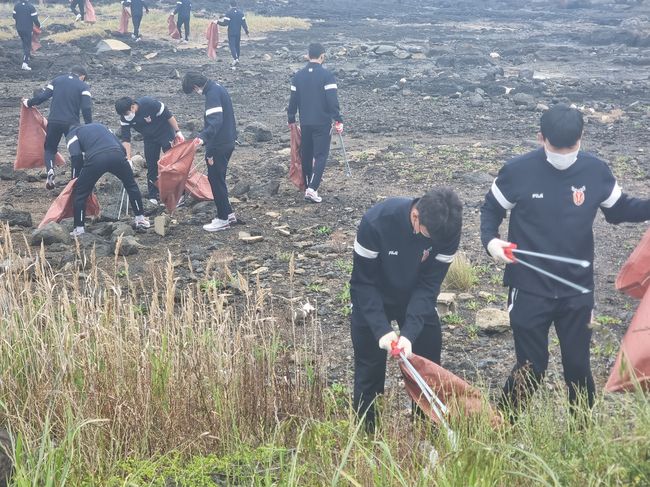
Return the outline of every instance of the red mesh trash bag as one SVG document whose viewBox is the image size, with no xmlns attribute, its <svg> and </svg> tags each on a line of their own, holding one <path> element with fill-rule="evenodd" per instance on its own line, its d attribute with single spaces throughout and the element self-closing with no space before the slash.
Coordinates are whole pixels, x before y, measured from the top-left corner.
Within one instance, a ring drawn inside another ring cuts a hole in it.
<svg viewBox="0 0 650 487">
<path fill-rule="evenodd" d="M 633 390 L 636 383 L 633 377 L 634 375 L 643 390 L 650 391 L 650 292 L 646 292 L 638 307 L 631 324 L 624 336 L 618 356 L 605 387 L 607 392 L 620 392 Z"/>
<path fill-rule="evenodd" d="M 43 219 L 37 228 L 40 228 L 51 222 L 59 222 L 66 218 L 70 218 L 74 215 L 73 210 L 73 191 L 77 178 L 70 181 L 51 205 Z M 100 212 L 100 208 L 98 200 L 95 194 L 92 192 L 86 201 L 85 216 L 99 216 Z"/>
<path fill-rule="evenodd" d="M 85 10 L 84 21 L 87 23 L 94 23 L 97 21 L 96 14 L 95 10 L 90 0 L 85 0 Z"/>
<path fill-rule="evenodd" d="M 218 25 L 214 22 L 210 22 L 208 26 L 206 31 L 205 36 L 208 42 L 207 54 L 210 59 L 216 59 L 217 47 L 218 47 L 219 39 Z"/>
<path fill-rule="evenodd" d="M 619 273 L 616 280 L 616 288 L 626 294 L 635 298 L 640 299 L 646 294 L 646 291 L 650 285 L 650 229 L 648 229 L 644 235 L 640 242 L 624 264 Z"/>
<path fill-rule="evenodd" d="M 118 28 L 118 31 L 123 34 L 127 34 L 129 30 L 129 20 L 131 16 L 130 12 L 125 8 L 123 8 L 122 11 Z"/>
<path fill-rule="evenodd" d="M 489 404 L 480 391 L 444 368 L 423 357 L 413 354 L 409 360 L 412 365 L 420 374 L 432 390 L 449 410 L 448 418 L 465 417 L 488 413 L 492 425 L 496 427 L 502 424 L 502 419 Z M 435 422 L 439 424 L 439 419 L 432 409 L 415 380 L 400 359 L 400 367 L 404 380 L 405 387 L 408 394 L 421 410 Z"/>
<path fill-rule="evenodd" d="M 181 35 L 177 27 L 174 16 L 173 14 L 170 14 L 168 18 L 168 27 L 169 35 L 170 35 L 172 39 L 180 39 Z"/>
<path fill-rule="evenodd" d="M 206 175 L 198 171 L 194 168 L 192 168 L 191 172 L 186 182 L 185 187 L 186 191 L 189 192 L 192 197 L 198 200 L 205 201 L 211 201 L 214 199 L 210 183 Z"/>
<path fill-rule="evenodd" d="M 170 213 L 174 210 L 184 191 L 188 177 L 196 152 L 196 145 L 192 139 L 174 146 L 162 156 L 158 163 L 159 174 L 157 184 L 160 194 L 160 198 Z"/>
<path fill-rule="evenodd" d="M 303 191 L 306 190 L 306 186 L 302 170 L 301 153 L 300 149 L 301 143 L 301 131 L 299 126 L 295 123 L 290 125 L 290 136 L 291 158 L 289 172 L 289 178 L 294 185 L 299 189 Z"/>
<path fill-rule="evenodd" d="M 32 33 L 31 52 L 33 53 L 35 52 L 42 47 L 40 43 L 40 36 L 42 32 L 42 29 L 38 27 L 34 26 L 33 25 Z"/>
<path fill-rule="evenodd" d="M 14 164 L 14 169 L 17 170 L 40 168 L 44 168 L 44 153 L 45 129 L 47 125 L 47 121 L 35 107 L 27 108 L 21 102 L 21 106 L 16 157 Z M 59 166 L 66 162 L 61 155 L 57 152 L 54 163 Z"/>
</svg>

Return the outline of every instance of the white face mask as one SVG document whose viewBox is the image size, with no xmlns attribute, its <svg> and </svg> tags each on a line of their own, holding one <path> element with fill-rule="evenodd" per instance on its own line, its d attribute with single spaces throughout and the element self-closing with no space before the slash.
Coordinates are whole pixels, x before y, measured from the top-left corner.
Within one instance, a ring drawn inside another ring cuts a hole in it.
<svg viewBox="0 0 650 487">
<path fill-rule="evenodd" d="M 129 122 L 133 120 L 135 116 L 135 113 L 132 112 L 124 116 L 124 119 Z"/>
<path fill-rule="evenodd" d="M 565 170 L 575 163 L 580 149 L 580 145 L 578 145 L 578 149 L 576 151 L 564 154 L 555 153 L 549 150 L 544 146 L 545 151 L 547 160 L 552 166 L 559 170 Z"/>
</svg>

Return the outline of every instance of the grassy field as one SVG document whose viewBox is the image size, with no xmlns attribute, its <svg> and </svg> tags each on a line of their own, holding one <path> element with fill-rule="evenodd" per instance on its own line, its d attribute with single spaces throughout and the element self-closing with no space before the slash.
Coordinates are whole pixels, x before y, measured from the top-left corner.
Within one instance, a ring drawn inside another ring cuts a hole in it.
<svg viewBox="0 0 650 487">
<path fill-rule="evenodd" d="M 74 17 L 68 8 L 61 5 L 50 5 L 42 7 L 37 7 L 41 22 L 48 17 L 42 38 L 61 43 L 67 42 L 85 37 L 109 37 L 117 30 L 121 13 L 121 5 L 117 2 L 109 5 L 99 5 L 95 7 L 98 20 L 94 25 L 82 22 L 74 22 Z M 303 19 L 288 17 L 261 16 L 254 13 L 247 13 L 247 21 L 252 34 L 257 35 L 273 31 L 282 31 L 298 29 L 309 29 L 310 23 Z M 167 28 L 167 20 L 171 10 L 152 9 L 143 18 L 141 28 L 142 35 L 150 38 L 169 39 Z M 14 26 L 14 22 L 11 17 L 12 5 L 2 4 L 0 8 L 0 41 L 17 37 Z M 208 24 L 212 19 L 194 16 L 191 23 L 191 40 L 200 44 L 205 43 L 204 34 Z M 48 35 L 47 25 L 55 23 L 75 26 L 71 30 Z M 225 37 L 225 28 L 221 28 Z"/>
<path fill-rule="evenodd" d="M 405 398 L 386 397 L 382 403 L 383 424 L 372 438 L 365 435 L 351 410 L 347 386 L 325 382 L 319 322 L 293 323 L 285 303 L 274 303 L 266 293 L 216 260 L 208 263 L 210 279 L 186 290 L 176 288 L 173 263 L 146 276 L 146 283 L 130 275 L 126 260 L 117 257 L 109 273 L 96 268 L 92 256 L 84 256 L 64 274 L 52 271 L 39 251 L 21 258 L 13 246 L 11 235 L 6 227 L 1 232 L 0 261 L 3 266 L 0 293 L 2 339 L 0 343 L 0 424 L 11 432 L 16 486 L 201 486 L 220 485 L 299 486 L 341 485 L 362 486 L 475 486 L 647 485 L 650 480 L 650 407 L 647 396 L 636 394 L 601 397 L 586 427 L 567 416 L 564 396 L 544 390 L 536 397 L 536 405 L 514 426 L 493 430 L 487 417 L 455 420 L 452 425 L 459 437 L 457 449 L 425 421 L 413 423 L 400 407 Z M 287 280 L 293 280 L 293 256 L 287 263 Z"/>
</svg>

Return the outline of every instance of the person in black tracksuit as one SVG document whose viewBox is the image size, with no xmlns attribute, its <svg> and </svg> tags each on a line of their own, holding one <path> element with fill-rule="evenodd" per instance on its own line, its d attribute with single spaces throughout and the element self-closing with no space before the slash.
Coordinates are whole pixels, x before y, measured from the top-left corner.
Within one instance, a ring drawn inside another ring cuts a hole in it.
<svg viewBox="0 0 650 487">
<path fill-rule="evenodd" d="M 181 29 L 184 24 L 185 28 L 185 41 L 189 41 L 190 29 L 190 18 L 192 5 L 190 0 L 179 0 L 176 2 L 176 6 L 173 14 L 178 14 L 177 21 L 177 27 L 179 34 L 183 31 Z"/>
<path fill-rule="evenodd" d="M 70 127 L 79 124 L 79 112 L 82 112 L 85 123 L 92 123 L 92 99 L 89 85 L 85 81 L 87 74 L 86 70 L 80 66 L 73 66 L 70 73 L 58 76 L 38 95 L 28 100 L 24 98 L 23 103 L 28 107 L 39 105 L 52 97 L 48 118 L 48 124 L 46 130 L 44 162 L 48 175 L 46 185 L 48 189 L 54 189 L 54 171 L 53 162 L 62 136 L 67 136 Z"/>
<path fill-rule="evenodd" d="M 144 154 L 148 170 L 147 174 L 148 194 L 147 198 L 158 201 L 159 197 L 159 191 L 156 182 L 158 178 L 158 162 L 161 151 L 165 152 L 170 149 L 175 139 L 182 143 L 184 138 L 172 113 L 165 104 L 151 97 L 146 96 L 135 99 L 124 97 L 117 100 L 115 104 L 116 111 L 120 117 L 121 132 L 120 137 L 126 150 L 127 158 L 131 159 L 131 128 L 143 135 L 144 149 Z"/>
<path fill-rule="evenodd" d="M 13 11 L 13 17 L 17 31 L 22 43 L 23 57 L 22 70 L 31 70 L 29 63 L 31 56 L 32 37 L 33 27 L 40 27 L 40 23 L 38 19 L 38 14 L 34 6 L 26 0 L 15 4 Z"/>
<path fill-rule="evenodd" d="M 371 432 L 375 426 L 374 400 L 384 389 L 386 362 L 386 351 L 390 351 L 394 341 L 409 357 L 412 351 L 439 364 L 442 341 L 441 326 L 436 307 L 440 287 L 459 246 L 462 221 L 462 204 L 456 194 L 449 188 L 435 188 L 420 198 L 390 198 L 372 207 L 361 220 L 354 244 L 353 268 L 350 283 L 350 293 L 352 305 L 351 332 L 354 351 L 354 387 L 353 404 L 359 415 L 365 415 L 366 428 Z M 396 320 L 400 329 L 400 337 L 395 333 L 391 325 L 391 320 Z"/>
<path fill-rule="evenodd" d="M 230 225 L 237 223 L 237 219 L 229 201 L 226 180 L 227 167 L 235 146 L 237 136 L 235 116 L 231 99 L 226 89 L 215 82 L 207 79 L 204 75 L 194 72 L 188 72 L 182 82 L 182 89 L 187 94 L 194 92 L 205 95 L 204 128 L 195 140 L 197 144 L 205 145 L 208 176 L 217 209 L 217 217 L 210 223 L 203 226 L 204 230 L 212 232 L 228 229 Z"/>
<path fill-rule="evenodd" d="M 85 20 L 85 0 L 70 0 L 70 8 L 72 12 L 76 16 L 76 20 L 81 20 L 81 21 Z M 77 6 L 79 10 L 77 13 Z"/>
<path fill-rule="evenodd" d="M 288 109 L 288 121 L 290 125 L 296 123 L 296 112 L 300 111 L 300 126 L 302 135 L 301 148 L 302 169 L 306 185 L 305 199 L 319 204 L 322 200 L 317 191 L 320 185 L 327 160 L 331 141 L 332 125 L 332 120 L 336 121 L 333 128 L 340 134 L 344 131 L 337 94 L 337 85 L 334 75 L 322 66 L 325 58 L 325 51 L 322 45 L 316 43 L 309 46 L 309 64 L 294 75 L 291 85 L 291 94 Z"/>
<path fill-rule="evenodd" d="M 124 8 L 130 8 L 133 24 L 134 31 L 131 37 L 137 41 L 141 39 L 140 31 L 140 27 L 144 12 L 149 13 L 149 9 L 147 4 L 142 0 L 122 0 L 122 4 Z"/>
<path fill-rule="evenodd" d="M 553 322 L 559 339 L 565 378 L 571 404 L 576 405 L 583 395 L 589 406 L 593 405 L 595 388 L 590 368 L 591 315 L 594 303 L 593 292 L 583 293 L 514 262 L 504 250 L 513 241 L 520 249 L 594 261 L 593 223 L 599 208 L 609 223 L 638 222 L 650 219 L 650 201 L 632 198 L 623 193 L 607 164 L 593 155 L 579 151 L 584 122 L 580 112 L 565 105 L 556 105 L 542 115 L 539 139 L 544 147 L 512 159 L 501 168 L 481 208 L 481 239 L 488 252 L 495 260 L 507 263 L 503 283 L 509 287 L 509 316 L 515 344 L 516 364 L 504 387 L 501 405 L 513 421 L 543 377 L 548 365 L 548 331 Z M 593 266 L 585 268 L 533 257 L 525 257 L 527 261 L 589 290 L 594 290 Z M 510 209 L 508 241 L 499 238 L 499 226 Z"/>
<path fill-rule="evenodd" d="M 236 0 L 231 0 L 230 3 L 231 8 L 222 19 L 218 21 L 218 24 L 224 26 L 228 26 L 228 40 L 231 53 L 233 60 L 232 64 L 234 68 L 239 62 L 241 38 L 241 30 L 243 29 L 248 37 L 249 31 L 244 12 L 238 8 Z"/>
<path fill-rule="evenodd" d="M 86 202 L 96 183 L 105 173 L 109 172 L 117 177 L 123 184 L 129 196 L 135 216 L 134 224 L 138 228 L 149 228 L 150 224 L 144 216 L 143 210 L 142 197 L 134 177 L 132 169 L 127 159 L 125 150 L 115 135 L 104 125 L 97 123 L 91 123 L 83 126 L 73 126 L 68 134 L 67 145 L 71 156 L 74 175 L 78 178 L 73 190 L 74 231 L 70 235 L 77 236 L 84 233 L 84 217 Z"/>
</svg>

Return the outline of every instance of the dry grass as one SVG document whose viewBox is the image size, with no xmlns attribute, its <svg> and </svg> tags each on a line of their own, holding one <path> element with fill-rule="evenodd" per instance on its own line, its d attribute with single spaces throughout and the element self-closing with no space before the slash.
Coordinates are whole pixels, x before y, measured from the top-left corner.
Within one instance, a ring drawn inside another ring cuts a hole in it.
<svg viewBox="0 0 650 487">
<path fill-rule="evenodd" d="M 454 260 L 450 266 L 447 274 L 443 283 L 443 287 L 447 289 L 454 290 L 462 292 L 466 292 L 472 289 L 478 282 L 478 278 L 476 271 L 467 257 L 463 252 L 458 252 Z"/>
<path fill-rule="evenodd" d="M 60 43 L 68 42 L 87 37 L 108 37 L 117 30 L 121 13 L 121 5 L 117 2 L 113 4 L 95 6 L 98 20 L 95 24 L 75 22 L 70 10 L 62 5 L 49 5 L 39 8 L 39 18 L 42 22 L 48 15 L 50 17 L 45 26 L 43 39 L 47 39 Z M 247 13 L 247 21 L 253 35 L 275 31 L 284 31 L 300 29 L 309 29 L 311 25 L 307 20 L 291 17 L 263 16 L 252 13 Z M 144 15 L 141 27 L 142 34 L 150 38 L 169 39 L 167 28 L 167 21 L 170 11 L 151 8 L 149 14 Z M 17 36 L 11 16 L 12 6 L 3 3 L 0 7 L 0 41 L 10 39 Z M 210 20 L 193 16 L 191 24 L 191 41 L 201 44 L 205 44 L 204 34 Z M 47 35 L 47 24 L 60 23 L 74 25 L 73 30 Z M 224 39 L 226 35 L 225 28 L 221 28 L 221 35 Z"/>
</svg>

